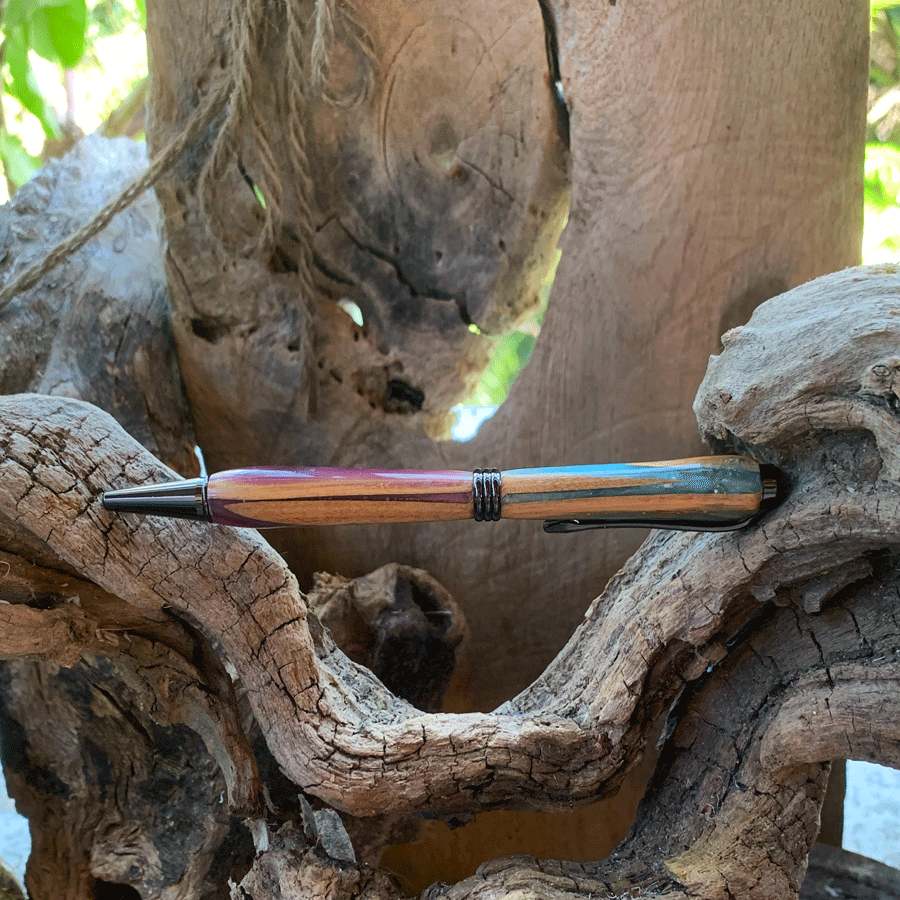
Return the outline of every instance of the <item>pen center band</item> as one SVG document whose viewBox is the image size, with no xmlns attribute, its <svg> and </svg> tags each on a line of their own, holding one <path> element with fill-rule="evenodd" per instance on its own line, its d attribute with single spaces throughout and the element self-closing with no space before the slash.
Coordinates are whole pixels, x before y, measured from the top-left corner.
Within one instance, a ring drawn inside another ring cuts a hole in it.
<svg viewBox="0 0 900 900">
<path fill-rule="evenodd" d="M 501 472 L 497 469 L 476 469 L 473 473 L 473 517 L 475 521 L 498 521 L 501 517 Z"/>
</svg>

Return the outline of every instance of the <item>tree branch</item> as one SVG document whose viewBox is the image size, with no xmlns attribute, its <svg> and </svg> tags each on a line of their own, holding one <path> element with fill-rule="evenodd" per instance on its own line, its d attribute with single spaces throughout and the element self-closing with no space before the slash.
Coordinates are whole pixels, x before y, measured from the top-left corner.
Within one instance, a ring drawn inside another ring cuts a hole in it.
<svg viewBox="0 0 900 900">
<path fill-rule="evenodd" d="M 583 801 L 612 788 L 643 750 L 650 728 L 681 692 L 680 722 L 641 821 L 613 868 L 634 878 L 667 878 L 709 897 L 739 885 L 748 892 L 798 889 L 824 783 L 820 763 L 843 739 L 850 754 L 870 755 L 895 729 L 877 703 L 897 682 L 892 649 L 897 622 L 889 615 L 863 623 L 864 609 L 885 610 L 884 565 L 872 562 L 896 550 L 900 497 L 891 462 L 900 431 L 891 403 L 898 305 L 886 288 L 900 285 L 898 274 L 857 270 L 820 280 L 764 305 L 745 328 L 730 333 L 698 396 L 701 426 L 719 445 L 758 452 L 781 465 L 793 482 L 790 497 L 756 526 L 730 535 L 657 534 L 648 541 L 593 605 L 565 651 L 533 686 L 492 714 L 425 715 L 395 696 L 340 652 L 313 616 L 281 559 L 254 533 L 111 515 L 98 508 L 101 489 L 172 476 L 103 413 L 79 402 L 32 396 L 3 398 L 1 511 L 7 521 L 93 584 L 152 615 L 167 606 L 186 615 L 216 640 L 246 690 L 271 752 L 295 785 L 336 807 L 361 815 L 390 810 L 465 811 L 497 805 L 545 806 Z M 721 780 L 722 738 L 740 729 L 742 720 L 752 725 Z M 850 313 L 868 327 L 844 336 L 842 346 L 826 339 Z M 843 709 L 871 710 L 864 733 L 850 732 Z M 801 855 L 791 863 L 767 857 L 780 839 Z M 798 733 L 796 712 L 831 709 L 827 725 L 809 718 Z M 737 697 L 728 723 L 715 722 L 730 691 Z M 820 587 L 837 567 L 846 567 L 851 577 Z M 825 350 L 814 353 L 810 333 L 826 338 Z M 670 827 L 679 810 L 691 824 Z M 746 862 L 755 845 L 761 854 L 748 870 Z M 757 685 L 754 699 L 735 682 Z M 855 621 L 856 646 L 843 625 Z M 611 878 L 601 867 L 590 878 Z M 743 651 L 743 626 L 752 637 Z M 696 787 L 686 799 L 684 779 Z M 675 834 L 678 848 L 661 837 Z"/>
</svg>

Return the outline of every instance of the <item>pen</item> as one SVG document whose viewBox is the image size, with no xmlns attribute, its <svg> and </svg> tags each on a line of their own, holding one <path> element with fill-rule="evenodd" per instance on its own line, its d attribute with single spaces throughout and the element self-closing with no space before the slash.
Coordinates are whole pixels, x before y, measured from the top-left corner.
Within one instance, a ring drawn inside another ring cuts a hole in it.
<svg viewBox="0 0 900 900">
<path fill-rule="evenodd" d="M 778 470 L 742 456 L 716 456 L 654 463 L 632 463 L 506 470 L 478 469 L 473 472 L 336 468 L 249 468 L 224 471 L 207 477 L 107 491 L 102 496 L 103 507 L 113 511 L 182 518 L 238 527 L 266 528 L 308 525 L 366 524 L 455 520 L 544 519 L 544 530 L 554 533 L 602 527 L 638 527 L 717 531 L 741 528 L 784 498 L 783 480 Z"/>
</svg>

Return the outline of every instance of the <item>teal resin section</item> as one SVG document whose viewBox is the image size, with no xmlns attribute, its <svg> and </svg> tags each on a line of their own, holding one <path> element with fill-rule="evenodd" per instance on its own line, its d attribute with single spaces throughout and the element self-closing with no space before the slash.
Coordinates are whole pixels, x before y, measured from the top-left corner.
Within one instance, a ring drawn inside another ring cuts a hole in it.
<svg viewBox="0 0 900 900">
<path fill-rule="evenodd" d="M 698 495 L 730 494 L 735 495 L 759 494 L 762 489 L 762 480 L 758 466 L 750 461 L 737 463 L 730 459 L 727 463 L 709 464 L 674 464 L 670 466 L 654 464 L 643 465 L 621 464 L 590 465 L 534 469 L 507 470 L 504 474 L 521 476 L 553 474 L 561 479 L 585 477 L 618 482 L 607 486 L 601 484 L 588 488 L 561 489 L 504 495 L 503 505 L 622 496 Z M 647 519 L 659 519 L 659 514 L 648 514 Z M 630 514 L 627 518 L 642 518 L 640 514 Z"/>
</svg>

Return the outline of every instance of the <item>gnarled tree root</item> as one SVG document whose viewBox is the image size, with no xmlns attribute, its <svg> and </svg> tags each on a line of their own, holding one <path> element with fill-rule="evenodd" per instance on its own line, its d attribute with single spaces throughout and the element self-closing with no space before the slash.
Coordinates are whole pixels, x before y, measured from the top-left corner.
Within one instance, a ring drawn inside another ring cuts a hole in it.
<svg viewBox="0 0 900 900">
<path fill-rule="evenodd" d="M 282 560 L 256 533 L 108 514 L 98 504 L 102 489 L 172 476 L 105 414 L 82 402 L 32 395 L 0 399 L 0 525 L 5 551 L 43 569 L 75 575 L 99 598 L 118 597 L 128 621 L 169 611 L 207 637 L 216 656 L 236 673 L 269 750 L 291 785 L 330 806 L 357 816 L 414 811 L 445 815 L 501 806 L 548 808 L 582 802 L 612 790 L 643 750 L 653 724 L 668 711 L 673 728 L 636 826 L 619 851 L 603 863 L 578 865 L 510 859 L 486 865 L 475 878 L 437 891 L 457 896 L 517 889 L 532 897 L 570 894 L 769 898 L 798 895 L 814 834 L 829 760 L 839 755 L 897 764 L 898 586 L 894 573 L 900 522 L 898 397 L 893 388 L 900 369 L 900 274 L 884 269 L 839 272 L 760 306 L 748 325 L 726 335 L 724 353 L 713 360 L 696 404 L 701 429 L 718 449 L 745 451 L 782 467 L 792 486 L 782 505 L 745 531 L 726 534 L 656 534 L 647 541 L 592 605 L 568 645 L 534 685 L 490 714 L 442 715 L 420 712 L 339 651 L 308 605 Z M 233 812 L 253 810 L 253 794 L 235 787 L 255 780 L 233 721 L 214 726 L 231 761 L 221 768 Z M 70 618 L 78 653 L 96 654 L 98 640 L 131 655 L 112 619 L 85 637 L 84 609 Z M 227 690 L 226 678 L 200 666 L 214 693 Z M 53 634 L 63 604 L 35 620 Z M 62 648 L 47 655 L 70 662 Z"/>
</svg>

